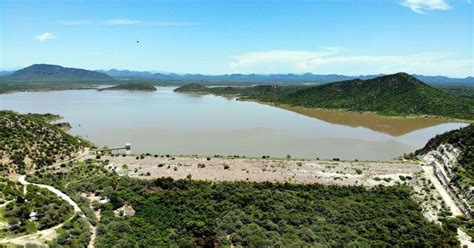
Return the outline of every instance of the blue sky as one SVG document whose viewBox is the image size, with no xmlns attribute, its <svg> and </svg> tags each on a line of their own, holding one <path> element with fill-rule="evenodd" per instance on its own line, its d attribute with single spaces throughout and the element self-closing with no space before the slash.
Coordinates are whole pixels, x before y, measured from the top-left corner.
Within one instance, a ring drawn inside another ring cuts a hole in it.
<svg viewBox="0 0 474 248">
<path fill-rule="evenodd" d="M 473 76 L 473 6 L 469 0 L 357 0 L 226 1 L 156 1 L 54 0 L 0 0 L 0 68 L 4 70 L 14 69 L 37 63 L 46 63 L 90 69 L 124 69 L 213 74 L 230 73 L 298 73 L 309 72 L 321 74 L 334 73 L 352 75 L 386 73 L 402 71 L 430 75 L 443 75 L 460 77 Z"/>
</svg>

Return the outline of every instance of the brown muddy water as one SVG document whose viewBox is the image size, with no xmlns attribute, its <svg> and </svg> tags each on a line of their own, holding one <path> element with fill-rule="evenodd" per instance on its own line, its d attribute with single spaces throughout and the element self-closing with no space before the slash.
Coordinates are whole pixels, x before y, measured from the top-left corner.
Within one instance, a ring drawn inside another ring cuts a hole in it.
<svg viewBox="0 0 474 248">
<path fill-rule="evenodd" d="M 296 109 L 287 110 L 253 102 L 244 102 L 233 99 L 208 95 L 191 95 L 175 93 L 171 87 L 159 87 L 156 92 L 144 92 L 77 90 L 42 92 L 23 92 L 0 95 L 0 109 L 16 110 L 21 113 L 55 113 L 64 116 L 64 120 L 70 123 L 72 128 L 68 133 L 81 136 L 100 146 L 121 146 L 125 143 L 131 143 L 133 152 L 159 154 L 242 155 L 259 157 L 266 155 L 284 157 L 288 154 L 294 157 L 307 158 L 378 160 L 388 160 L 422 147 L 431 137 L 446 131 L 462 127 L 468 124 L 435 118 L 386 118 L 373 114 L 350 113 L 339 111 Z"/>
</svg>

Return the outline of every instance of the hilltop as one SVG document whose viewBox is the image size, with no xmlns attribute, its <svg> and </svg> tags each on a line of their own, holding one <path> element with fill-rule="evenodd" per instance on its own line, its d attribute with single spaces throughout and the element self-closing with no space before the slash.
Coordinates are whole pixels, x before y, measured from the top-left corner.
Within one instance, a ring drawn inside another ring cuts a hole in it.
<svg viewBox="0 0 474 248">
<path fill-rule="evenodd" d="M 28 67 L 18 70 L 7 77 L 17 79 L 79 79 L 113 79 L 108 75 L 101 72 L 87 70 L 83 69 L 62 67 L 58 65 L 40 64 L 35 64 Z"/>
<path fill-rule="evenodd" d="M 315 86 L 273 86 L 235 87 L 221 87 L 207 88 L 203 86 L 183 87 L 176 89 L 177 92 L 190 92 L 197 89 L 200 93 L 205 92 L 222 96 L 224 88 L 228 92 L 232 91 L 243 99 L 255 100 L 269 103 L 310 108 L 341 109 L 352 111 L 366 111 L 375 112 L 385 115 L 397 116 L 406 115 L 429 115 L 474 120 L 474 102 L 465 98 L 461 98 L 430 86 L 412 76 L 405 73 L 398 73 L 366 80 L 356 79 Z"/>
<path fill-rule="evenodd" d="M 128 83 L 126 84 L 122 84 L 110 87 L 99 89 L 99 91 L 114 90 L 118 90 L 137 91 L 156 91 L 156 89 L 154 85 L 153 84 L 145 83 Z"/>
</svg>

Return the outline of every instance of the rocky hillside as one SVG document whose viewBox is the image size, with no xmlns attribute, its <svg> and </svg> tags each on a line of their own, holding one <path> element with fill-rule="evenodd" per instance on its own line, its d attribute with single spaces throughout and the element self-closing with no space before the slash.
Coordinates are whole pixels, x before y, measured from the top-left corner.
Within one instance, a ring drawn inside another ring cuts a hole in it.
<svg viewBox="0 0 474 248">
<path fill-rule="evenodd" d="M 23 115 L 8 111 L 0 111 L 0 169 L 11 171 L 23 172 L 26 170 L 32 170 L 64 160 L 71 158 L 85 147 L 90 145 L 89 143 L 65 133 L 55 126 L 46 122 L 48 117 L 44 117 L 37 115 Z"/>
<path fill-rule="evenodd" d="M 438 153 L 438 158 L 443 160 L 443 164 L 447 164 L 447 162 L 454 160 L 454 166 L 450 166 L 453 168 L 446 168 L 448 172 L 447 173 L 451 180 L 463 190 L 467 190 L 471 187 L 474 188 L 474 124 L 467 126 L 467 127 L 445 133 L 432 138 L 425 146 L 425 147 L 415 152 L 415 155 L 420 156 L 430 153 Z"/>
<path fill-rule="evenodd" d="M 415 152 L 416 157 L 421 160 L 423 164 L 432 166 L 435 174 L 438 179 L 451 195 L 455 201 L 457 206 L 468 219 L 474 217 L 474 124 L 466 127 L 439 135 L 433 138 L 427 143 L 425 147 Z M 474 238 L 474 220 L 471 219 L 462 223 L 467 233 Z"/>
</svg>

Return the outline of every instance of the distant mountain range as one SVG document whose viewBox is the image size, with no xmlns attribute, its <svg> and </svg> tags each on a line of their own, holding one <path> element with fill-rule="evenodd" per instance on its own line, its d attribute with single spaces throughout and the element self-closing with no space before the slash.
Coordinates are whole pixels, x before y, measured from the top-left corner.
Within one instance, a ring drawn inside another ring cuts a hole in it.
<svg viewBox="0 0 474 248">
<path fill-rule="evenodd" d="M 120 70 L 112 69 L 107 71 L 103 70 L 98 70 L 98 71 L 106 74 L 112 77 L 124 77 L 143 78 L 152 78 L 154 75 L 154 73 L 146 71 L 138 71 L 124 70 Z"/>
<path fill-rule="evenodd" d="M 0 77 L 4 77 L 12 74 L 14 71 L 0 71 Z"/>
<path fill-rule="evenodd" d="M 160 73 L 153 73 L 145 71 L 139 71 L 119 70 L 113 69 L 106 71 L 101 71 L 113 77 L 128 78 L 144 78 L 160 80 L 181 81 L 215 82 L 248 82 L 263 83 L 270 82 L 289 83 L 293 82 L 300 83 L 327 83 L 347 80 L 358 79 L 366 80 L 382 76 L 385 74 L 350 76 L 335 74 L 314 74 L 310 73 L 300 74 L 272 74 L 268 75 L 258 74 L 232 74 L 214 75 L 192 74 Z M 458 85 L 474 84 L 474 77 L 458 78 L 453 78 L 442 76 L 428 76 L 416 74 L 413 74 L 414 77 L 422 81 L 432 84 L 460 84 Z"/>
<path fill-rule="evenodd" d="M 74 68 L 70 68 L 64 67 L 57 65 L 39 64 L 35 64 L 30 66 L 16 71 L 6 77 L 17 79 L 26 79 L 24 80 L 32 79 L 92 79 L 96 80 L 105 79 L 112 79 L 112 77 L 104 73 L 82 69 Z"/>
<path fill-rule="evenodd" d="M 310 73 L 300 74 L 236 74 L 211 75 L 195 74 L 182 74 L 159 72 L 157 73 L 146 71 L 116 70 L 118 69 L 104 70 L 100 70 L 96 71 L 63 67 L 58 65 L 38 64 L 33 65 L 16 71 L 0 71 L 0 77 L 6 77 L 14 79 L 32 80 L 51 79 L 92 79 L 96 81 L 104 80 L 110 80 L 114 78 L 125 79 L 151 79 L 161 81 L 176 81 L 210 83 L 228 82 L 233 84 L 242 82 L 259 84 L 274 83 L 282 83 L 286 84 L 297 83 L 328 83 L 356 79 L 366 80 L 376 78 L 384 74 L 370 75 L 351 76 L 335 74 L 314 74 Z M 442 76 L 429 76 L 413 74 L 414 77 L 424 82 L 431 84 L 461 85 L 474 86 L 474 77 L 458 78 L 453 78 Z"/>
</svg>

